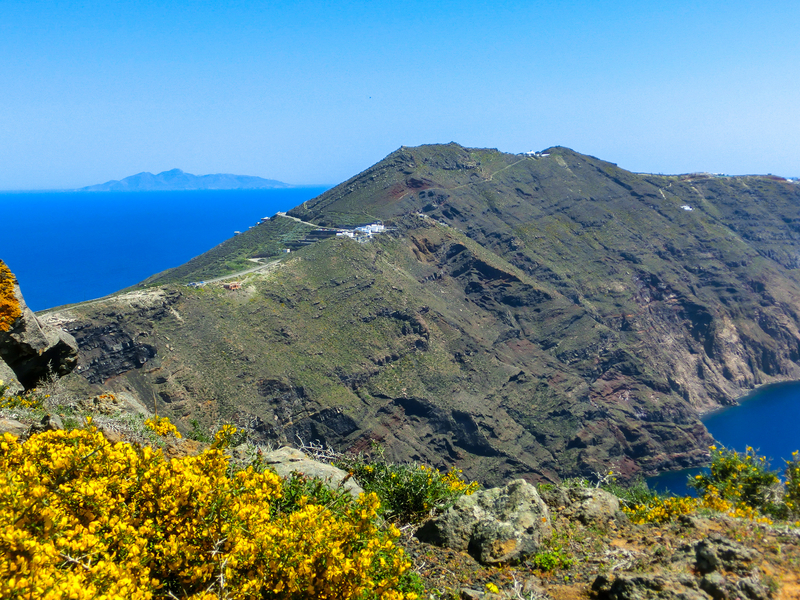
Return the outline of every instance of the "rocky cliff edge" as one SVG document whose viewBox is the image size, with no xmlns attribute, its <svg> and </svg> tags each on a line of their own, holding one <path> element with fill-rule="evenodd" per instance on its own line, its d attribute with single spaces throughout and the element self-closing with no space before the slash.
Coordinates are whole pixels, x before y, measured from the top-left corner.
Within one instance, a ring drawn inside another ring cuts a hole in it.
<svg viewBox="0 0 800 600">
<path fill-rule="evenodd" d="M 61 377 L 71 372 L 77 364 L 78 348 L 74 338 L 67 332 L 42 323 L 26 305 L 18 283 L 6 265 L 0 260 L 0 278 L 4 292 L 0 298 L 0 312 L 7 316 L 0 327 L 0 380 L 9 385 L 11 391 L 31 388 L 52 373 Z"/>
</svg>

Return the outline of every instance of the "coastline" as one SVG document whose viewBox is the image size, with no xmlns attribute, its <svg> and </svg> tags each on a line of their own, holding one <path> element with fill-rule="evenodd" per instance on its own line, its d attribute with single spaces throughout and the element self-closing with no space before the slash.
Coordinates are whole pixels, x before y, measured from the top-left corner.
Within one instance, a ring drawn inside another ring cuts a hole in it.
<svg viewBox="0 0 800 600">
<path fill-rule="evenodd" d="M 748 397 L 753 395 L 766 388 L 771 386 L 796 383 L 800 383 L 800 379 L 778 377 L 774 377 L 769 381 L 757 384 L 740 395 L 732 399 L 732 404 L 720 405 L 707 410 L 697 409 L 696 411 L 702 423 L 707 418 L 711 416 L 742 405 L 742 403 L 748 402 Z"/>
</svg>

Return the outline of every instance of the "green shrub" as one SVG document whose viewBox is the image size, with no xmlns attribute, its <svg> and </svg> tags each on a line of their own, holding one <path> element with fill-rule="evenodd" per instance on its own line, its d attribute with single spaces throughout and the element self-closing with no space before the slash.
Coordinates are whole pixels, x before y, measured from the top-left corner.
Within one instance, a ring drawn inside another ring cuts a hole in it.
<svg viewBox="0 0 800 600">
<path fill-rule="evenodd" d="M 569 532 L 561 531 L 554 531 L 551 537 L 545 540 L 539 551 L 531 557 L 528 561 L 529 566 L 540 571 L 547 571 L 562 570 L 570 568 L 575 562 L 573 555 L 570 551 L 567 546 L 570 542 L 571 536 Z"/>
<path fill-rule="evenodd" d="M 424 597 L 427 592 L 423 580 L 415 571 L 409 570 L 402 575 L 396 589 L 400 593 L 404 594 L 408 597 L 412 597 L 416 596 L 420 598 Z"/>
<path fill-rule="evenodd" d="M 650 488 L 644 479 L 638 479 L 625 486 L 613 482 L 602 486 L 602 489 L 611 493 L 618 497 L 624 506 L 632 507 L 638 505 L 645 505 L 665 499 L 668 496 Z"/>
<path fill-rule="evenodd" d="M 381 459 L 368 461 L 362 454 L 340 457 L 334 464 L 338 467 L 351 473 L 355 479 L 366 492 L 375 492 L 381 500 L 381 515 L 388 519 L 401 522 L 416 522 L 422 520 L 435 510 L 443 510 L 450 506 L 461 496 L 473 493 L 478 487 L 478 483 L 468 483 L 461 478 L 461 471 L 454 468 L 446 473 L 420 464 L 398 464 L 386 462 Z"/>
<path fill-rule="evenodd" d="M 190 423 L 191 429 L 187 435 L 188 439 L 194 440 L 203 443 L 211 443 L 212 439 L 211 435 L 202 427 L 197 419 L 192 419 Z"/>
<path fill-rule="evenodd" d="M 346 491 L 339 489 L 333 489 L 327 486 L 321 479 L 313 478 L 297 473 L 292 473 L 292 477 L 283 483 L 283 495 L 272 503 L 271 508 L 273 516 L 286 513 L 292 513 L 310 504 L 320 505 L 336 512 L 346 511 L 355 504 L 354 498 Z M 253 467 L 262 471 L 257 462 Z"/>
<path fill-rule="evenodd" d="M 562 548 L 561 549 L 539 552 L 534 555 L 531 560 L 531 565 L 535 568 L 541 571 L 548 571 L 568 569 L 574 564 L 574 557 L 568 552 Z"/>
<path fill-rule="evenodd" d="M 784 497 L 784 503 L 787 508 L 787 512 L 795 517 L 800 517 L 800 452 L 796 451 L 792 455 L 792 460 L 786 462 L 785 479 L 784 484 L 785 488 Z"/>
</svg>

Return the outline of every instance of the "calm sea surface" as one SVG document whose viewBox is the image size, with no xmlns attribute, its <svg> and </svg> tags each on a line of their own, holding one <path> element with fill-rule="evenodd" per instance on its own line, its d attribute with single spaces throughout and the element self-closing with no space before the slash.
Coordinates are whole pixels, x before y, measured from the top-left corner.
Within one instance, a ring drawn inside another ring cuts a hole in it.
<svg viewBox="0 0 800 600">
<path fill-rule="evenodd" d="M 783 459 L 790 459 L 793 451 L 800 450 L 800 382 L 789 382 L 762 387 L 742 399 L 740 405 L 724 409 L 708 415 L 703 421 L 709 431 L 722 445 L 743 452 L 748 445 L 770 459 L 772 468 L 782 471 L 784 464 Z M 687 494 L 686 479 L 699 473 L 701 469 L 690 469 L 678 472 L 666 473 L 647 481 L 650 486 L 662 491 L 669 490 L 678 494 Z"/>
<path fill-rule="evenodd" d="M 181 264 L 232 236 L 235 230 L 243 231 L 263 217 L 287 210 L 322 193 L 327 187 L 269 190 L 229 190 L 162 192 L 100 192 L 0 193 L 0 212 L 3 216 L 5 233 L 0 255 L 17 277 L 27 304 L 35 311 L 103 296 L 134 284 L 156 273 Z"/>
</svg>

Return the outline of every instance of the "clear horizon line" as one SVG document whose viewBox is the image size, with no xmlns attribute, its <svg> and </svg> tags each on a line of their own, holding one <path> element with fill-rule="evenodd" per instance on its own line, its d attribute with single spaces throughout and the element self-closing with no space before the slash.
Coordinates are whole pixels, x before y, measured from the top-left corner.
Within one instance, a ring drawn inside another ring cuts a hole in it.
<svg viewBox="0 0 800 600">
<path fill-rule="evenodd" d="M 340 184 L 291 184 L 281 181 L 289 188 L 275 187 L 253 188 L 222 188 L 200 189 L 195 188 L 181 189 L 141 190 L 87 190 L 84 188 L 102 184 L 93 184 L 89 186 L 84 186 L 80 188 L 45 188 L 13 189 L 0 190 L 0 194 L 23 193 L 85 193 L 89 194 L 108 193 L 135 193 L 156 192 L 189 191 L 249 191 L 274 190 L 295 188 L 308 188 L 323 187 L 329 189 Z"/>
</svg>

